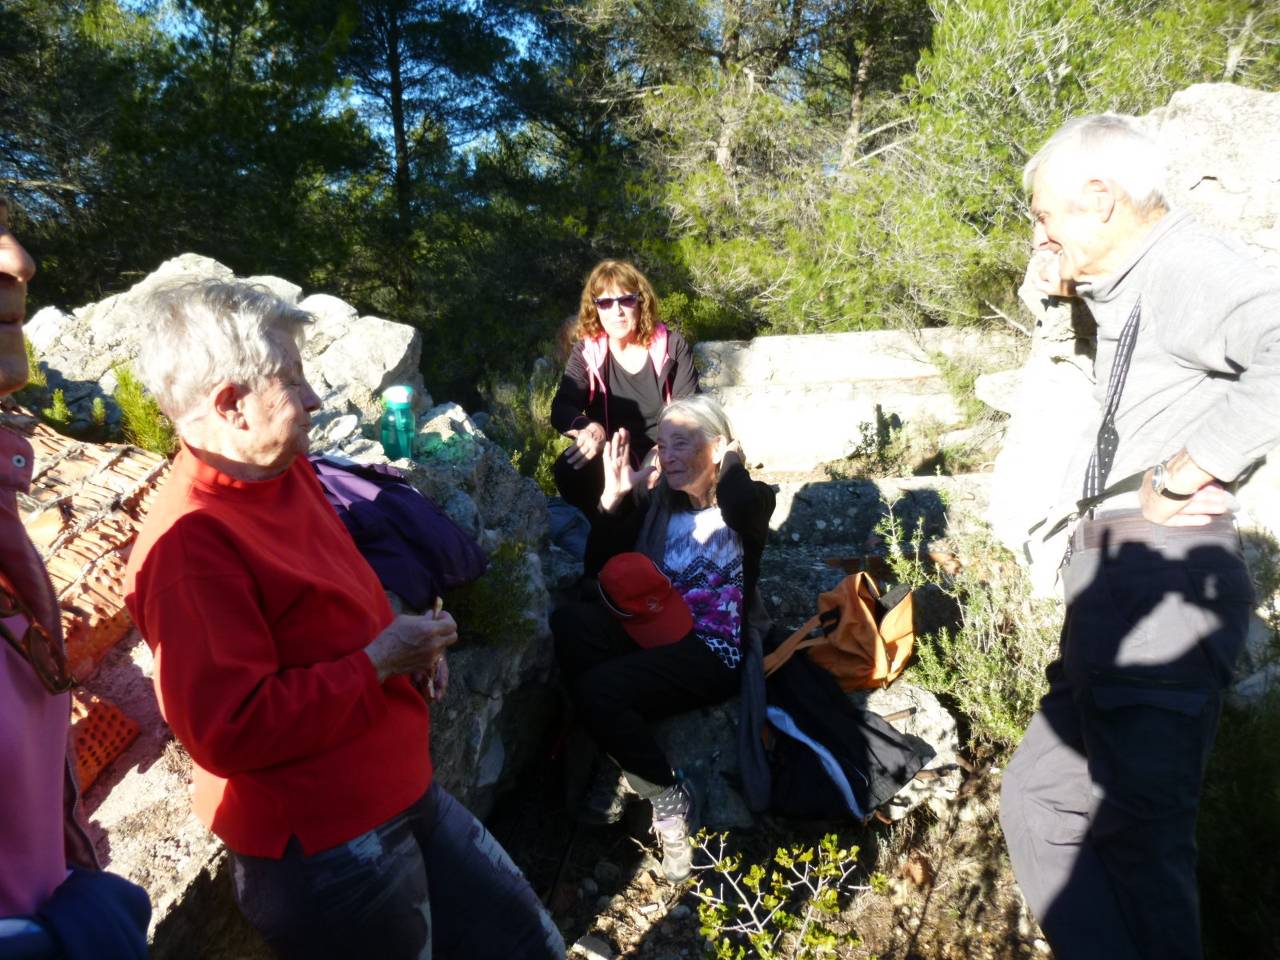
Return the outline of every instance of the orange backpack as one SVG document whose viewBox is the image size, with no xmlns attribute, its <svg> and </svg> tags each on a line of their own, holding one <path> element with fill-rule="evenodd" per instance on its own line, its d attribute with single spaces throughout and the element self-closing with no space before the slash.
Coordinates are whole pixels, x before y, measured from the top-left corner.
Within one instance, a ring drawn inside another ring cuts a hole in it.
<svg viewBox="0 0 1280 960">
<path fill-rule="evenodd" d="M 848 576 L 832 590 L 818 595 L 819 612 L 763 659 L 766 678 L 778 669 L 798 651 L 807 649 L 811 658 L 834 676 L 844 691 L 887 686 L 902 673 L 913 651 L 914 638 L 912 597 L 910 593 L 876 623 L 876 601 L 880 594 L 871 575 L 861 571 Z"/>
</svg>

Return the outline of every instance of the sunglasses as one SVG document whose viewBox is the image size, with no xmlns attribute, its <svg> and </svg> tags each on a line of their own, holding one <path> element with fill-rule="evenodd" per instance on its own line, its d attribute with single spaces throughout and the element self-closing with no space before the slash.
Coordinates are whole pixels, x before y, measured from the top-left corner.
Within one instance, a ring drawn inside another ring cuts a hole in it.
<svg viewBox="0 0 1280 960">
<path fill-rule="evenodd" d="M 617 297 L 593 297 L 592 299 L 594 304 L 598 310 L 606 311 L 612 309 L 615 303 L 616 303 L 627 309 L 631 309 L 636 307 L 640 299 L 640 295 L 636 293 L 632 293 Z"/>
<path fill-rule="evenodd" d="M 52 694 L 63 693 L 79 685 L 71 673 L 64 653 L 61 647 L 38 621 L 28 606 L 0 580 L 0 635 L 25 659 L 30 662 L 45 689 Z M 26 629 L 19 635 L 15 634 L 6 618 L 12 618 L 20 616 L 27 622 Z"/>
</svg>

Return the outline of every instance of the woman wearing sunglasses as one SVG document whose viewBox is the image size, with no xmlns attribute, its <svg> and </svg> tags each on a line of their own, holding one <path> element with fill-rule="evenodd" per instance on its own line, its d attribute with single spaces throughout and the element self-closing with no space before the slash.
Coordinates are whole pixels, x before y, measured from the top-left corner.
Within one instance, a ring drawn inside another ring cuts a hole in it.
<svg viewBox="0 0 1280 960">
<path fill-rule="evenodd" d="M 0 424 L 0 777 L 0 958 L 72 958 L 90 956 L 104 960 L 145 957 L 150 908 L 145 891 L 119 877 L 100 871 L 89 840 L 76 815 L 77 789 L 68 764 L 67 746 L 72 680 L 65 660 L 58 603 L 43 565 L 27 535 L 18 511 L 17 494 L 28 490 L 33 471 L 33 450 L 26 438 Z M 8 228 L 8 205 L 0 196 L 0 399 L 24 387 L 29 375 L 23 332 L 27 284 L 35 272 L 35 264 Z"/>
<path fill-rule="evenodd" d="M 576 340 L 551 409 L 552 425 L 574 441 L 554 465 L 554 477 L 563 499 L 582 510 L 593 524 L 585 561 L 585 575 L 594 577 L 604 560 L 595 531 L 604 479 L 601 455 L 605 443 L 621 429 L 628 431 L 634 468 L 649 460 L 664 404 L 695 394 L 699 388 L 691 351 L 683 338 L 660 321 L 658 300 L 648 280 L 633 264 L 622 260 L 603 260 L 590 273 L 583 288 L 577 320 Z"/>
</svg>

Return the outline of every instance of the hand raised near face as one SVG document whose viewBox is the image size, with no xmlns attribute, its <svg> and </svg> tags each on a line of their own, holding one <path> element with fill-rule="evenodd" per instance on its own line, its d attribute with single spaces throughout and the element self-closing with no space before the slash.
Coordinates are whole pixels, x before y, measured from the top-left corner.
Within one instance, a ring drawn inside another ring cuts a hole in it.
<svg viewBox="0 0 1280 960">
<path fill-rule="evenodd" d="M 629 432 L 624 428 L 620 428 L 603 446 L 604 486 L 599 505 L 606 512 L 612 512 L 623 499 L 638 486 L 647 483 L 649 478 L 655 472 L 655 468 L 651 466 L 636 470 L 631 467 Z"/>
</svg>

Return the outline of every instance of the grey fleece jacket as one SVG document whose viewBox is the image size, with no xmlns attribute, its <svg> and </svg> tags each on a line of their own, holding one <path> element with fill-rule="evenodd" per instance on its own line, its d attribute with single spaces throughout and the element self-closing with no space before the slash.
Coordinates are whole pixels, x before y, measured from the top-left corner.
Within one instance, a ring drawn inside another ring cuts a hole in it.
<svg viewBox="0 0 1280 960">
<path fill-rule="evenodd" d="M 1226 483 L 1234 480 L 1280 443 L 1280 273 L 1256 264 L 1242 246 L 1203 227 L 1186 211 L 1168 213 L 1148 233 L 1125 265 L 1112 275 L 1076 288 L 1097 320 L 1098 334 L 1095 368 L 1097 410 L 1065 484 L 1064 499 L 1079 499 L 1089 458 L 1095 444 L 1119 337 L 1135 301 L 1141 296 L 1141 323 L 1116 418 L 1119 446 L 1106 483 L 1110 484 L 1168 458 L 1184 447 L 1198 466 Z M 1110 498 L 1105 508 L 1137 506 L 1136 492 Z"/>
</svg>

